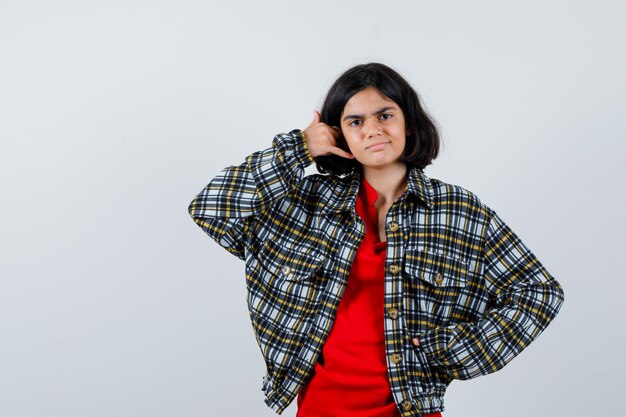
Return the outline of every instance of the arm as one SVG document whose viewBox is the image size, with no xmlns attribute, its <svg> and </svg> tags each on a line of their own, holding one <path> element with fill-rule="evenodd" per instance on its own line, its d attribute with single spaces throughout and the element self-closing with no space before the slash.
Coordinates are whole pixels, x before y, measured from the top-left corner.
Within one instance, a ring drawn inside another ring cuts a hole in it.
<svg viewBox="0 0 626 417">
<path fill-rule="evenodd" d="M 340 132 L 320 121 L 320 115 L 316 110 L 312 123 L 302 132 L 276 135 L 273 141 L 272 147 L 249 155 L 241 165 L 224 168 L 192 201 L 188 207 L 188 211 L 195 222 L 211 237 L 232 254 L 242 259 L 245 257 L 243 237 L 246 233 L 249 219 L 260 214 L 295 188 L 304 173 L 304 169 L 311 164 L 316 156 L 332 154 L 348 158 L 354 158 L 351 154 L 337 147 L 335 142 Z"/>
<path fill-rule="evenodd" d="M 188 207 L 189 213 L 196 224 L 208 235 L 224 248 L 239 258 L 244 259 L 243 237 L 250 218 L 259 214 L 294 188 L 303 175 L 305 168 L 313 162 L 306 143 L 299 134 L 291 133 L 283 133 L 274 137 L 271 148 L 256 152 L 246 157 L 245 162 L 239 165 L 226 167 L 192 200 Z"/>
<path fill-rule="evenodd" d="M 484 252 L 485 265 L 484 272 L 485 283 L 495 298 L 494 306 L 478 322 L 464 323 L 434 329 L 420 336 L 413 342 L 424 351 L 433 365 L 447 373 L 452 378 L 467 379 L 497 371 L 507 364 L 540 334 L 557 314 L 564 300 L 563 290 L 559 283 L 552 277 L 535 256 L 492 209 L 492 215 L 487 228 Z"/>
</svg>

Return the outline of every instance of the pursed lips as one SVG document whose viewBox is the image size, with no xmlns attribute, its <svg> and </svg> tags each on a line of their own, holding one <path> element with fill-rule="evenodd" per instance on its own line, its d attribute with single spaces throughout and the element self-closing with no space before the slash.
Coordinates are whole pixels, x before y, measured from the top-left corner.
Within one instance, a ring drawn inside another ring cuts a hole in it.
<svg viewBox="0 0 626 417">
<path fill-rule="evenodd" d="M 385 145 L 391 142 L 389 141 L 386 141 L 382 142 L 378 142 L 368 146 L 364 149 L 370 149 L 368 148 L 376 147 L 380 145 Z"/>
</svg>

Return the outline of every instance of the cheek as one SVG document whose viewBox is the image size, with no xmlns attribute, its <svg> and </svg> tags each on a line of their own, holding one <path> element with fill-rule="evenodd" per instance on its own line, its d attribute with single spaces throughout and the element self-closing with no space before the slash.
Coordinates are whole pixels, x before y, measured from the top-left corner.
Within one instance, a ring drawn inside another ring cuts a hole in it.
<svg viewBox="0 0 626 417">
<path fill-rule="evenodd" d="M 395 126 L 395 130 L 398 135 L 405 135 L 408 133 L 405 127 L 404 122 L 403 120 L 400 124 L 400 122 Z"/>
<path fill-rule="evenodd" d="M 355 155 L 358 154 L 359 150 L 358 147 L 354 146 L 353 145 L 350 140 L 346 140 L 347 145 L 350 152 L 351 153 Z"/>
<path fill-rule="evenodd" d="M 356 142 L 354 138 L 348 135 L 348 136 L 345 135 L 343 136 L 344 140 L 348 146 L 348 147 L 351 151 L 356 149 L 358 147 L 354 146 L 356 143 Z"/>
</svg>

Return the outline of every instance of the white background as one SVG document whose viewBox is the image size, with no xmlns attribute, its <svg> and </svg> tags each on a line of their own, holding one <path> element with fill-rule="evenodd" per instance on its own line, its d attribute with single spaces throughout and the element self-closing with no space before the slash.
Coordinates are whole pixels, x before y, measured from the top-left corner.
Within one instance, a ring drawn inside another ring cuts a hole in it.
<svg viewBox="0 0 626 417">
<path fill-rule="evenodd" d="M 542 336 L 503 370 L 471 381 L 453 381 L 447 395 L 445 417 L 605 416 L 623 413 L 624 340 L 624 234 L 624 194 L 626 174 L 626 60 L 624 54 L 626 4 L 621 1 L 293 1 L 17 1 L 0 0 L 0 176 L 2 195 L 0 254 L 0 417 L 273 416 L 262 400 L 263 361 L 247 317 L 243 263 L 223 250 L 194 224 L 186 211 L 190 201 L 222 167 L 241 162 L 247 154 L 270 146 L 274 134 L 307 126 L 334 79 L 352 65 L 376 60 L 394 67 L 412 83 L 442 130 L 444 149 L 425 174 L 470 189 L 502 216 L 564 287 L 566 299 L 560 314 Z M 283 414 L 293 417 L 295 404 Z"/>
</svg>

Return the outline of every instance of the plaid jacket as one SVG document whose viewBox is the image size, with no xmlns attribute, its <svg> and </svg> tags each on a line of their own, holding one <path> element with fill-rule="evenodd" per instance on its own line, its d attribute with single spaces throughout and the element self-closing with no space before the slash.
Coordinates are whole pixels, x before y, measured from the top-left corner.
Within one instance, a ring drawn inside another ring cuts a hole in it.
<svg viewBox="0 0 626 417">
<path fill-rule="evenodd" d="M 534 340 L 556 315 L 564 299 L 562 288 L 518 237 L 495 212 L 468 190 L 427 177 L 421 169 L 410 169 L 407 190 L 391 207 L 386 217 L 387 249 L 385 276 L 385 306 L 384 317 L 388 372 L 392 393 L 403 417 L 443 411 L 443 395 L 452 379 L 467 379 L 499 370 Z M 250 154 L 242 164 L 225 168 L 190 203 L 188 210 L 196 224 L 228 251 L 245 261 L 248 309 L 256 338 L 268 368 L 263 383 L 266 404 L 279 414 L 290 404 L 312 371 L 328 334 L 357 249 L 364 236 L 364 225 L 354 210 L 360 179 L 358 172 L 341 178 L 317 174 L 304 177 L 304 169 L 313 162 L 305 143 L 298 134 L 286 133 L 275 136 L 270 148 Z M 411 344 L 412 337 L 420 337 L 420 348 Z"/>
</svg>

